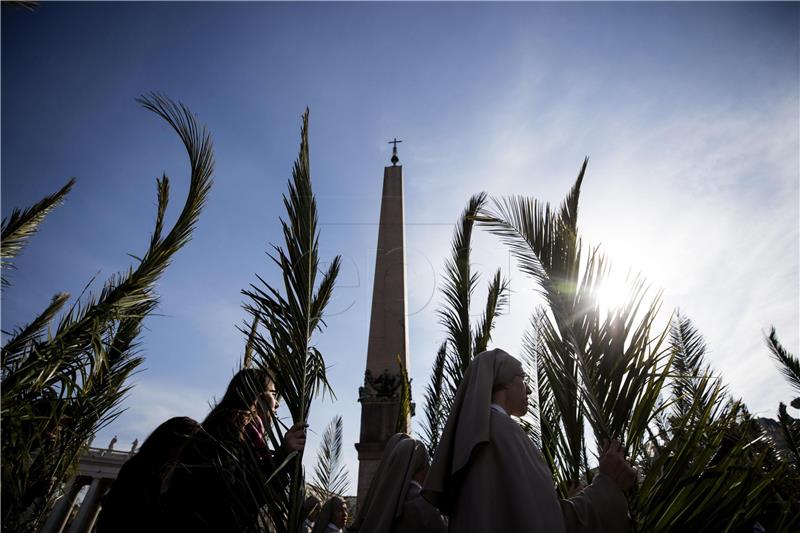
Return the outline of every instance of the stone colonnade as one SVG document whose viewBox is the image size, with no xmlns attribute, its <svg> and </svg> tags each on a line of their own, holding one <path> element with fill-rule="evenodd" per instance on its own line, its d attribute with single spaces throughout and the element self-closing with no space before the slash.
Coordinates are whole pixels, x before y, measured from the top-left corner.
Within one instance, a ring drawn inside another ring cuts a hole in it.
<svg viewBox="0 0 800 533">
<path fill-rule="evenodd" d="M 57 501 L 40 533 L 88 533 L 93 530 L 100 508 L 101 499 L 108 491 L 113 481 L 117 476 L 122 465 L 129 459 L 133 452 L 117 451 L 109 449 L 91 448 L 80 458 L 77 473 L 67 484 L 64 495 Z M 66 526 L 80 490 L 88 484 L 88 489 L 75 517 L 67 530 Z"/>
</svg>

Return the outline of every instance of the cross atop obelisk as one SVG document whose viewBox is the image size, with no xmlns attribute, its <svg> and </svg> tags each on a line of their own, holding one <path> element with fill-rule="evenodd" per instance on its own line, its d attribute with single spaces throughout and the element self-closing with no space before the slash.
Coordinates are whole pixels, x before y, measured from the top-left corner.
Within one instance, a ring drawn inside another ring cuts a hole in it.
<svg viewBox="0 0 800 533">
<path fill-rule="evenodd" d="M 404 222 L 403 167 L 398 165 L 397 144 L 403 141 L 395 139 L 389 143 L 393 145 L 392 166 L 384 167 L 384 174 L 377 247 L 365 376 L 363 385 L 359 390 L 359 400 L 362 410 L 361 419 L 360 442 L 356 444 L 359 462 L 357 495 L 358 503 L 362 501 L 378 466 L 382 452 L 388 438 L 399 430 L 409 433 L 410 419 L 400 420 L 400 407 L 403 378 L 397 359 L 408 369 L 408 334 L 406 325 L 407 309 Z"/>
<path fill-rule="evenodd" d="M 391 160 L 392 164 L 392 166 L 396 166 L 399 161 L 399 158 L 397 154 L 397 145 L 398 143 L 402 143 L 402 140 L 397 140 L 396 137 L 392 140 L 394 141 L 390 141 L 386 144 L 393 144 L 393 148 Z"/>
</svg>

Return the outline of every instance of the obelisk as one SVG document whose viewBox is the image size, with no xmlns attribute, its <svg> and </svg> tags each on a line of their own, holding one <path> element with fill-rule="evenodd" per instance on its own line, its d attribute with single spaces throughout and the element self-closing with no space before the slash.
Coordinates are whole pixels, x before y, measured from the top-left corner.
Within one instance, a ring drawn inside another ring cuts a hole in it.
<svg viewBox="0 0 800 533">
<path fill-rule="evenodd" d="M 407 313 L 403 183 L 402 166 L 398 166 L 397 143 L 402 142 L 395 139 L 391 161 L 393 166 L 385 167 L 381 205 L 366 366 L 364 384 L 359 390 L 359 401 L 362 405 L 360 442 L 355 445 L 358 452 L 359 466 L 357 494 L 357 505 L 362 502 L 379 463 L 384 446 L 389 437 L 397 432 L 402 383 L 401 370 L 398 364 L 398 357 L 408 369 L 408 337 L 406 321 Z M 411 423 L 409 419 L 399 422 L 403 431 L 408 432 Z"/>
</svg>

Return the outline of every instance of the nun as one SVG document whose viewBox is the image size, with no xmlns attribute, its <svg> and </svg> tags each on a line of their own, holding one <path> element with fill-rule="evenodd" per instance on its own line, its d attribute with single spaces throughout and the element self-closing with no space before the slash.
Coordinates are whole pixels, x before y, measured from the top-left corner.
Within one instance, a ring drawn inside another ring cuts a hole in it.
<svg viewBox="0 0 800 533">
<path fill-rule="evenodd" d="M 381 476 L 372 480 L 375 487 L 373 503 L 364 518 L 361 528 L 363 532 L 378 533 L 445 533 L 447 529 L 439 511 L 419 495 L 429 467 L 428 453 L 424 445 L 411 437 L 398 442 L 389 455 Z"/>
<path fill-rule="evenodd" d="M 305 500 L 302 509 L 302 515 L 304 519 L 304 523 L 301 527 L 301 533 L 310 533 L 312 530 L 320 510 L 320 501 L 315 495 L 309 495 Z"/>
<path fill-rule="evenodd" d="M 372 505 L 377 479 L 381 479 L 392 451 L 398 443 L 405 439 L 411 438 L 405 433 L 396 433 L 390 437 L 384 447 L 380 462 L 365 495 L 363 502 L 357 502 L 357 511 L 352 524 L 348 527 L 348 531 L 359 531 L 366 515 Z M 368 529 L 363 532 L 368 533 Z"/>
<path fill-rule="evenodd" d="M 422 496 L 449 517 L 450 532 L 481 533 L 489 531 L 523 531 L 527 533 L 622 533 L 629 530 L 625 492 L 634 485 L 636 473 L 625 459 L 618 443 L 612 443 L 600 457 L 600 472 L 589 486 L 569 500 L 559 500 L 555 490 L 552 474 L 543 456 L 516 421 L 509 415 L 522 416 L 527 412 L 527 397 L 531 392 L 525 382 L 526 377 L 520 362 L 504 351 L 497 349 L 478 354 L 470 364 L 460 385 L 428 474 L 423 485 Z"/>
<path fill-rule="evenodd" d="M 347 521 L 347 507 L 346 503 L 341 497 L 333 496 L 327 500 L 318 514 L 312 533 L 341 533 Z"/>
</svg>

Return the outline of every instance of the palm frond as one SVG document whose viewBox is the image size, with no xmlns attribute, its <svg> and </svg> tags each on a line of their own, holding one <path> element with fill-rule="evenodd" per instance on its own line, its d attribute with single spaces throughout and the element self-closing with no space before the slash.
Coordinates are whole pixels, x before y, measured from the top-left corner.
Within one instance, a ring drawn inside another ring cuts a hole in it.
<svg viewBox="0 0 800 533">
<path fill-rule="evenodd" d="M 52 299 L 49 305 L 43 310 L 41 314 L 28 324 L 15 330 L 2 348 L 3 371 L 9 370 L 15 366 L 21 358 L 24 358 L 26 353 L 25 347 L 31 345 L 33 341 L 39 340 L 43 336 L 44 331 L 64 305 L 69 298 L 69 293 L 58 293 Z"/>
<path fill-rule="evenodd" d="M 3 348 L 2 394 L 4 479 L 14 479 L 15 483 L 3 484 L 3 529 L 22 531 L 37 529 L 60 484 L 74 464 L 79 452 L 91 435 L 109 423 L 120 413 L 119 405 L 128 390 L 127 379 L 142 362 L 137 342 L 144 318 L 153 312 L 158 302 L 154 286 L 176 252 L 188 242 L 210 188 L 213 169 L 213 153 L 209 133 L 199 126 L 187 108 L 161 96 L 153 95 L 139 100 L 142 105 L 162 117 L 179 134 L 189 155 L 191 171 L 190 186 L 184 208 L 167 236 L 162 238 L 164 215 L 168 200 L 168 181 L 166 177 L 157 180 L 158 204 L 155 229 L 146 252 L 136 267 L 110 278 L 98 296 L 89 295 L 83 302 L 79 300 L 60 319 L 54 331 L 48 326 L 67 299 L 66 295 L 57 296 L 48 308 L 28 326 L 22 328 Z"/>
<path fill-rule="evenodd" d="M 549 204 L 521 196 L 514 196 L 501 199 L 493 199 L 493 210 L 484 209 L 475 219 L 508 246 L 513 256 L 517 259 L 520 269 L 538 281 L 558 321 L 567 323 L 571 320 L 567 310 L 578 282 L 581 252 L 581 242 L 577 235 L 578 201 L 588 159 L 585 160 L 577 178 L 559 211 L 552 209 Z"/>
<path fill-rule="evenodd" d="M 706 346 L 689 321 L 679 317 L 668 330 L 654 327 L 660 307 L 660 294 L 652 296 L 642 277 L 630 279 L 624 304 L 615 309 L 600 309 L 595 296 L 609 275 L 609 265 L 596 249 L 583 256 L 577 228 L 578 197 L 587 162 L 558 213 L 534 199 L 515 197 L 494 201 L 493 210 L 483 212 L 478 220 L 506 243 L 522 269 L 536 280 L 548 306 L 534 316 L 533 331 L 523 344 L 529 367 L 535 367 L 537 378 L 536 408 L 540 426 L 529 423 L 531 437 L 539 440 L 562 496 L 566 496 L 563 486 L 590 479 L 583 425 L 587 419 L 597 439 L 618 438 L 643 469 L 643 483 L 629 501 L 636 531 L 710 530 L 724 531 L 747 523 L 766 505 L 770 485 L 781 473 L 775 469 L 760 470 L 767 453 L 755 439 L 733 431 L 744 411 L 740 404 L 727 399 L 725 386 L 713 377 L 703 361 Z M 664 401 L 660 394 L 670 378 L 681 401 Z M 671 336 L 669 349 L 662 348 L 669 332 Z"/>
<path fill-rule="evenodd" d="M 479 279 L 478 274 L 471 271 L 471 241 L 474 223 L 486 201 L 486 193 L 479 193 L 471 197 L 454 230 L 450 257 L 445 262 L 442 289 L 443 301 L 437 312 L 445 331 L 446 339 L 439 351 L 434 364 L 434 374 L 427 390 L 425 411 L 428 418 L 426 430 L 426 445 L 433 450 L 437 444 L 443 421 L 437 413 L 447 411 L 452 403 L 459 385 L 470 362 L 475 354 L 485 350 L 490 340 L 496 318 L 501 315 L 507 303 L 508 283 L 498 270 L 489 285 L 484 312 L 478 323 L 473 326 L 470 322 L 470 307 L 473 294 Z"/>
<path fill-rule="evenodd" d="M 494 210 L 483 212 L 477 220 L 509 246 L 521 269 L 537 281 L 548 305 L 548 313 L 540 318 L 540 332 L 546 353 L 542 371 L 549 379 L 562 420 L 566 424 L 570 453 L 569 464 L 578 465 L 582 439 L 578 422 L 585 417 L 590 423 L 598 440 L 614 437 L 621 438 L 634 419 L 641 434 L 647 423 L 647 406 L 656 405 L 658 385 L 664 377 L 654 370 L 664 366 L 665 354 L 659 347 L 663 337 L 650 331 L 660 306 L 660 295 L 651 298 L 643 281 L 638 279 L 630 282 L 630 292 L 625 305 L 615 310 L 600 310 L 595 295 L 608 276 L 609 268 L 605 259 L 596 249 L 583 256 L 577 228 L 578 200 L 587 162 L 584 161 L 577 179 L 558 212 L 534 199 L 514 197 L 494 201 Z"/>
<path fill-rule="evenodd" d="M 528 396 L 528 413 L 521 421 L 526 432 L 534 443 L 541 449 L 542 445 L 543 416 L 541 412 L 540 392 L 539 359 L 542 354 L 543 348 L 536 332 L 537 312 L 532 316 L 530 327 L 524 332 L 521 348 L 523 366 L 527 375 L 533 380 L 534 388 L 533 393 Z M 545 377 L 541 377 L 541 387 L 546 387 Z M 550 398 L 549 393 L 545 399 Z"/>
<path fill-rule="evenodd" d="M 53 209 L 61 204 L 66 195 L 70 192 L 75 183 L 75 179 L 71 178 L 59 191 L 44 198 L 29 208 L 23 209 L 13 209 L 11 215 L 3 220 L 0 241 L 0 267 L 4 270 L 12 267 L 11 259 L 17 256 L 25 246 L 28 239 L 36 233 L 40 224 Z M 0 282 L 3 288 L 10 284 L 4 275 Z"/>
<path fill-rule="evenodd" d="M 775 328 L 771 327 L 770 332 L 767 338 L 767 344 L 774 360 L 778 362 L 781 371 L 787 380 L 797 393 L 800 393 L 800 360 L 784 348 L 778 340 Z"/>
<path fill-rule="evenodd" d="M 424 409 L 425 417 L 422 439 L 426 446 L 430 456 L 433 456 L 437 448 L 446 417 L 444 410 L 444 379 L 445 361 L 447 354 L 447 343 L 443 342 L 440 346 L 433 363 L 430 381 L 424 394 L 425 405 Z"/>
<path fill-rule="evenodd" d="M 254 316 L 250 327 L 248 336 L 242 361 L 241 368 L 251 368 L 253 363 L 253 346 L 254 340 L 259 324 L 259 320 L 258 315 Z"/>
<path fill-rule="evenodd" d="M 788 414 L 785 404 L 780 403 L 779 406 L 778 418 L 787 453 L 784 454 L 798 474 L 800 474 L 800 421 Z"/>
<path fill-rule="evenodd" d="M 330 422 L 324 431 L 314 470 L 314 477 L 311 485 L 317 496 L 323 502 L 333 496 L 343 497 L 349 488 L 349 476 L 343 461 L 342 453 L 343 439 L 343 423 L 341 415 L 337 415 Z"/>
<path fill-rule="evenodd" d="M 288 184 L 288 194 L 283 196 L 286 218 L 280 218 L 284 246 L 273 246 L 269 258 L 279 268 L 282 288 L 275 288 L 258 276 L 259 284 L 253 284 L 242 292 L 249 300 L 244 309 L 260 323 L 257 331 L 243 331 L 250 340 L 255 365 L 270 371 L 294 422 L 307 421 L 312 400 L 321 393 L 333 393 L 328 382 L 324 358 L 312 341 L 313 334 L 324 326 L 323 316 L 325 308 L 330 299 L 340 267 L 340 256 L 335 257 L 319 281 L 319 233 L 317 227 L 318 214 L 311 181 L 308 134 L 308 108 L 302 116 L 301 138 L 299 154 L 293 166 L 292 177 Z M 304 498 L 304 477 L 300 455 L 291 467 L 290 482 L 287 490 L 277 490 L 267 485 L 267 501 L 271 502 L 269 511 L 271 523 L 281 532 L 296 532 L 302 523 L 301 508 Z M 280 426 L 272 424 L 270 438 L 273 445 L 279 446 L 281 441 Z"/>
<path fill-rule="evenodd" d="M 451 257 L 445 261 L 445 273 L 443 277 L 442 294 L 444 298 L 444 304 L 438 311 L 441 323 L 447 334 L 447 338 L 457 362 L 454 366 L 455 371 L 465 371 L 473 354 L 473 341 L 470 328 L 470 309 L 471 297 L 478 281 L 478 276 L 471 271 L 471 241 L 474 218 L 486 201 L 486 193 L 480 193 L 471 197 L 466 208 L 462 213 L 454 232 L 451 249 Z"/>
<path fill-rule="evenodd" d="M 582 446 L 584 439 L 584 425 L 586 407 L 583 405 L 579 377 L 571 350 L 560 338 L 555 327 L 544 309 L 534 315 L 532 323 L 532 338 L 528 345 L 536 359 L 528 362 L 537 369 L 537 395 L 539 407 L 541 437 L 543 450 L 549 450 L 557 477 L 566 486 L 580 483 Z"/>
<path fill-rule="evenodd" d="M 411 386 L 411 380 L 408 375 L 407 366 L 403 358 L 397 355 L 396 360 L 400 373 L 401 382 L 398 414 L 395 426 L 395 433 L 410 433 L 410 420 L 412 415 Z"/>
<path fill-rule="evenodd" d="M 580 190 L 588 163 L 588 157 L 586 157 L 583 163 L 576 180 L 562 204 L 559 215 L 560 219 L 568 229 L 577 234 L 577 225 L 578 209 L 580 194 Z"/>
<path fill-rule="evenodd" d="M 487 296 L 487 300 L 483 314 L 474 329 L 473 336 L 473 345 L 475 354 L 479 354 L 486 350 L 491 338 L 492 331 L 494 327 L 495 319 L 501 315 L 507 305 L 508 299 L 509 281 L 501 277 L 501 271 L 498 269 L 490 283 Z"/>
<path fill-rule="evenodd" d="M 708 366 L 705 362 L 706 345 L 702 336 L 689 319 L 679 313 L 671 325 L 670 336 L 671 349 L 674 353 L 673 366 L 674 375 L 672 387 L 676 410 L 679 415 L 687 415 L 697 399 L 703 405 L 711 400 L 707 396 L 710 390 L 706 385 L 705 381 L 712 378 Z"/>
<path fill-rule="evenodd" d="M 586 343 L 578 338 L 576 324 L 579 320 L 581 309 L 576 309 L 576 295 L 579 285 L 580 241 L 572 227 L 577 224 L 577 200 L 583 176 L 583 168 L 562 210 L 571 219 L 566 222 L 547 204 L 541 204 L 538 200 L 521 197 L 513 197 L 494 201 L 494 211 L 486 211 L 476 219 L 507 244 L 522 270 L 530 275 L 538 282 L 547 301 L 555 323 L 543 322 L 550 334 L 545 343 L 558 354 L 559 368 L 552 367 L 550 372 L 557 375 L 576 391 L 582 389 L 582 407 L 588 410 L 590 420 L 598 433 L 607 436 L 610 432 L 601 413 L 598 395 L 587 375 L 589 363 L 586 359 Z M 565 402 L 571 406 L 561 405 L 562 414 L 576 421 L 584 414 L 576 410 L 579 405 L 574 392 L 562 396 Z M 577 432 L 570 438 L 577 453 L 581 440 Z M 592 274 L 591 264 L 587 271 Z"/>
<path fill-rule="evenodd" d="M 768 467 L 769 449 L 763 437 L 742 430 L 748 425 L 746 411 L 742 403 L 729 401 L 724 393 L 724 387 L 714 379 L 701 381 L 701 387 L 709 390 L 709 394 L 697 394 L 686 414 L 673 417 L 670 434 L 656 448 L 649 462 L 644 463 L 643 480 L 631 504 L 633 518 L 636 531 L 672 531 L 676 530 L 727 531 L 740 529 L 763 515 L 773 496 L 774 489 L 784 474 L 783 467 Z"/>
<path fill-rule="evenodd" d="M 501 200 L 493 199 L 494 211 L 484 210 L 474 219 L 498 237 L 507 245 L 518 262 L 520 269 L 542 283 L 546 283 L 549 279 L 548 268 L 552 255 L 554 245 L 556 228 L 553 227 L 554 218 L 548 205 L 542 205 L 536 200 L 518 196 L 514 196 Z M 541 250 L 539 255 L 533 250 Z"/>
<path fill-rule="evenodd" d="M 423 439 L 430 453 L 434 454 L 446 418 L 445 414 L 451 405 L 466 370 L 474 355 L 486 350 L 497 318 L 501 315 L 507 303 L 508 291 L 508 281 L 502 277 L 500 270 L 496 272 L 489 285 L 483 313 L 477 324 L 472 325 L 470 321 L 470 308 L 473 294 L 479 279 L 477 273 L 471 272 L 471 242 L 474 222 L 486 203 L 486 194 L 482 192 L 471 197 L 454 230 L 450 256 L 445 262 L 442 291 L 443 301 L 437 312 L 447 337 L 437 352 L 430 381 L 425 394 L 425 422 Z"/>
<path fill-rule="evenodd" d="M 570 497 L 569 490 L 579 482 L 582 467 L 580 463 L 582 451 L 575 442 L 585 442 L 583 424 L 573 419 L 571 413 L 576 412 L 578 406 L 570 406 L 565 417 L 560 410 L 556 395 L 548 375 L 546 360 L 548 356 L 547 348 L 544 343 L 544 332 L 546 316 L 546 310 L 540 307 L 536 309 L 531 319 L 530 327 L 525 333 L 522 346 L 523 364 L 529 376 L 533 377 L 535 387 L 534 394 L 529 396 L 529 414 L 520 422 L 534 443 L 539 447 L 553 475 L 556 489 L 562 498 Z M 563 397 L 558 400 L 563 404 Z"/>
</svg>

